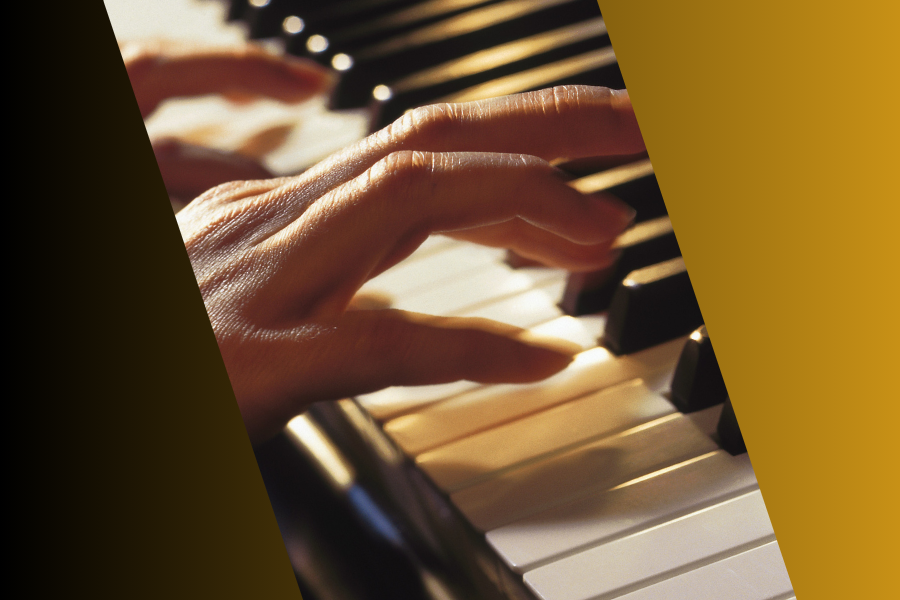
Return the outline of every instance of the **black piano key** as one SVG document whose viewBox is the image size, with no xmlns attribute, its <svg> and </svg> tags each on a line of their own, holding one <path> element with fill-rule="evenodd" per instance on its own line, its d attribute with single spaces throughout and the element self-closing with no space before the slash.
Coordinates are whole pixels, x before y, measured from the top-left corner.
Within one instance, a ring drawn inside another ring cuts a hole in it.
<svg viewBox="0 0 900 600">
<path fill-rule="evenodd" d="M 635 222 L 639 223 L 643 221 L 654 219 L 668 214 L 656 177 L 648 159 L 631 165 L 589 175 L 576 180 L 573 184 L 578 190 L 584 193 L 592 193 L 600 191 L 606 191 L 623 201 L 637 212 Z"/>
<path fill-rule="evenodd" d="M 672 259 L 681 255 L 679 248 L 669 217 L 660 217 L 653 220 L 637 224 L 620 236 L 615 247 L 621 254 L 616 264 L 612 267 L 599 272 L 581 273 L 573 273 L 569 275 L 561 306 L 566 313 L 572 315 L 583 315 L 601 312 L 608 309 L 618 285 L 633 271 Z"/>
<path fill-rule="evenodd" d="M 629 354 L 690 333 L 704 322 L 702 318 L 683 259 L 677 258 L 635 271 L 628 275 L 616 291 L 611 302 L 607 322 L 602 340 L 603 345 L 616 354 Z"/>
<path fill-rule="evenodd" d="M 583 178 L 604 171 L 648 160 L 648 153 L 645 151 L 634 154 L 605 156 L 600 156 L 571 159 L 563 159 L 552 162 L 554 166 L 574 178 Z"/>
<path fill-rule="evenodd" d="M 679 410 L 686 413 L 704 409 L 726 401 L 728 394 L 713 348 L 705 327 L 701 326 L 693 333 L 685 345 L 675 371 L 671 387 L 671 400 Z"/>
<path fill-rule="evenodd" d="M 379 10 L 365 10 L 336 18 L 332 16 L 315 17 L 306 31 L 305 48 L 306 56 L 325 64 L 330 63 L 335 55 L 341 53 L 353 54 L 360 49 L 379 44 L 393 38 L 467 12 L 500 2 L 505 0 L 427 0 L 415 2 L 408 1 Z M 357 0 L 363 4 L 367 0 Z"/>
<path fill-rule="evenodd" d="M 242 19 L 249 4 L 247 0 L 229 0 L 226 15 L 226 21 L 236 21 Z"/>
<path fill-rule="evenodd" d="M 429 67 L 437 63 L 450 60 L 516 39 L 596 17 L 599 11 L 595 3 L 584 0 L 505 0 L 499 3 L 470 11 L 354 51 L 345 51 L 353 63 L 341 75 L 332 103 L 334 108 L 350 108 L 364 106 L 369 103 L 372 90 L 375 86 Z"/>
<path fill-rule="evenodd" d="M 655 174 L 651 174 L 646 177 L 638 179 L 611 188 L 607 191 L 631 206 L 638 213 L 635 220 L 640 221 L 668 214 Z"/>
<path fill-rule="evenodd" d="M 261 39 L 277 37 L 281 34 L 283 20 L 297 7 L 297 0 L 251 0 L 243 13 L 242 17 L 248 27 L 248 38 L 253 39 Z"/>
<path fill-rule="evenodd" d="M 431 103 L 444 96 L 508 75 L 581 54 L 610 44 L 605 24 L 601 16 L 589 20 L 538 34 L 496 46 L 428 68 L 392 82 L 387 85 L 376 85 L 373 91 L 374 98 L 372 130 L 376 130 L 391 123 L 409 109 Z"/>
<path fill-rule="evenodd" d="M 440 98 L 437 102 L 466 102 L 506 95 L 538 90 L 559 85 L 587 85 L 602 86 L 619 89 L 624 88 L 624 82 L 611 46 L 505 77 L 483 84 L 474 86 L 463 91 Z"/>
<path fill-rule="evenodd" d="M 730 398 L 728 398 L 724 405 L 717 428 L 720 446 L 731 454 L 736 455 L 746 453 L 747 451 Z"/>
<path fill-rule="evenodd" d="M 344 0 L 332 3 L 306 2 L 304 7 L 293 10 L 288 18 L 293 22 L 284 21 L 282 36 L 286 52 L 293 55 L 312 58 L 324 64 L 330 64 L 332 53 L 328 52 L 328 38 L 337 31 L 350 30 L 363 24 L 375 22 L 410 5 L 417 4 L 422 0 Z M 313 35 L 323 39 L 320 43 L 321 51 L 310 50 L 310 39 Z"/>
</svg>

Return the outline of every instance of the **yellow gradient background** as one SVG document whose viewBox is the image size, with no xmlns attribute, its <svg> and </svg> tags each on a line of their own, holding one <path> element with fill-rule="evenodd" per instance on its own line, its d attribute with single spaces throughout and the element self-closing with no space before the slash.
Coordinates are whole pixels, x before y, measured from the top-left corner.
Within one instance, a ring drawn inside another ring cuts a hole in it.
<svg viewBox="0 0 900 600">
<path fill-rule="evenodd" d="M 897 531 L 895 481 L 898 336 L 898 154 L 899 2 L 807 3 L 650 2 L 638 0 L 599 0 L 739 419 L 798 599 L 890 598 Z"/>
</svg>

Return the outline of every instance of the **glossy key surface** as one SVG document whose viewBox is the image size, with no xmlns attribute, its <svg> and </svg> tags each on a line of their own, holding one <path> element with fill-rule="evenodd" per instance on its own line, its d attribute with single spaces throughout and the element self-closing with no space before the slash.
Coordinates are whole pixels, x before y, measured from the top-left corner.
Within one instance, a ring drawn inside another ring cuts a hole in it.
<svg viewBox="0 0 900 600">
<path fill-rule="evenodd" d="M 774 534 L 760 493 L 756 491 L 655 527 L 587 550 L 526 573 L 525 581 L 542 600 L 587 600 L 611 597 L 618 593 L 664 580 L 698 563 L 715 562 L 729 555 L 774 541 Z"/>
<path fill-rule="evenodd" d="M 710 453 L 624 484 L 542 512 L 489 532 L 486 539 L 516 572 L 525 572 L 560 558 L 657 525 L 757 488 L 755 475 L 746 454 L 735 458 L 720 449 Z"/>
<path fill-rule="evenodd" d="M 580 396 L 636 378 L 649 379 L 671 372 L 684 341 L 680 339 L 626 357 L 617 357 L 603 348 L 595 348 L 577 355 L 572 364 L 560 373 L 537 383 L 520 385 L 513 384 L 497 385 L 476 389 L 432 405 L 423 410 L 388 422 L 384 430 L 408 453 L 412 456 L 463 437 L 542 410 Z"/>
<path fill-rule="evenodd" d="M 417 456 L 416 462 L 443 491 L 452 492 L 487 478 L 493 473 L 508 469 L 529 461 L 623 431 L 674 412 L 674 408 L 669 401 L 649 389 L 639 379 L 584 396 L 532 415 L 459 440 Z"/>
<path fill-rule="evenodd" d="M 450 499 L 476 529 L 487 532 L 520 519 L 591 494 L 605 491 L 631 480 L 709 453 L 718 449 L 705 429 L 689 418 L 676 413 L 621 433 L 595 441 L 539 462 L 528 464 L 453 494 Z"/>
<path fill-rule="evenodd" d="M 631 272 L 617 289 L 610 305 L 607 325 L 603 338 L 603 344 L 617 354 L 628 354 L 651 347 L 673 338 L 687 334 L 703 323 L 702 316 L 683 259 L 677 258 Z"/>
<path fill-rule="evenodd" d="M 618 285 L 633 271 L 681 256 L 680 251 L 669 217 L 659 217 L 636 225 L 618 237 L 614 248 L 620 255 L 614 266 L 598 272 L 574 273 L 569 275 L 561 307 L 569 314 L 577 315 L 597 313 L 608 309 Z"/>
<path fill-rule="evenodd" d="M 725 402 L 728 394 L 719 365 L 705 326 L 702 326 L 693 332 L 686 342 L 674 374 L 671 389 L 671 400 L 683 412 L 690 412 Z"/>
</svg>

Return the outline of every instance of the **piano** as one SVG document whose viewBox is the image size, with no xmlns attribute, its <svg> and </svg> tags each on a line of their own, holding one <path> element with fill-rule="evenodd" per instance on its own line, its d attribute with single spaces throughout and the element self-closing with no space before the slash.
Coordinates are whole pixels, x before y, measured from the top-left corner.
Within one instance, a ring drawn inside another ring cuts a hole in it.
<svg viewBox="0 0 900 600">
<path fill-rule="evenodd" d="M 390 390 L 318 405 L 293 420 L 282 435 L 258 450 L 259 463 L 305 598 L 466 598 L 540 600 L 791 600 L 794 593 L 701 317 L 649 158 L 642 156 L 602 164 L 562 164 L 579 176 L 571 184 L 583 192 L 611 191 L 637 210 L 636 225 L 619 240 L 620 264 L 602 273 L 575 275 L 536 265 L 508 253 L 434 236 L 401 264 L 364 285 L 359 296 L 374 308 L 387 306 L 433 314 L 486 317 L 569 340 L 584 348 L 569 368 L 545 381 L 524 385 L 481 385 L 470 382 Z M 229 18 L 244 21 L 250 38 L 273 40 L 286 51 L 332 66 L 340 79 L 330 105 L 335 109 L 368 107 L 373 130 L 413 107 L 437 101 L 465 101 L 571 83 L 624 86 L 599 8 L 592 0 L 343 0 L 327 3 L 298 0 L 236 0 L 229 2 Z M 335 562 L 346 559 L 352 565 L 343 571 Z"/>
</svg>

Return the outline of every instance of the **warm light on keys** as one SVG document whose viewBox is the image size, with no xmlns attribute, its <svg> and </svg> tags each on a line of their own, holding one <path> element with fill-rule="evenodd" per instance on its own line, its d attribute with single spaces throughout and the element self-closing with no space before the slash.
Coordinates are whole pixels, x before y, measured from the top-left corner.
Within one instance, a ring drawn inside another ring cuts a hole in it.
<svg viewBox="0 0 900 600">
<path fill-rule="evenodd" d="M 344 53 L 337 53 L 332 59 L 332 66 L 337 70 L 341 71 L 345 71 L 349 69 L 353 66 L 353 59 L 348 55 Z"/>
<path fill-rule="evenodd" d="M 372 92 L 373 97 L 377 100 L 382 101 L 387 101 L 393 97 L 393 93 L 390 87 L 380 84 L 375 87 Z"/>
<path fill-rule="evenodd" d="M 289 34 L 296 34 L 301 32 L 305 27 L 304 20 L 296 16 L 290 16 L 284 19 L 282 27 L 285 32 Z"/>
<path fill-rule="evenodd" d="M 312 36 L 308 39 L 306 44 L 307 48 L 310 52 L 317 53 L 323 52 L 328 49 L 329 44 L 328 40 L 323 36 L 317 34 Z"/>
</svg>

